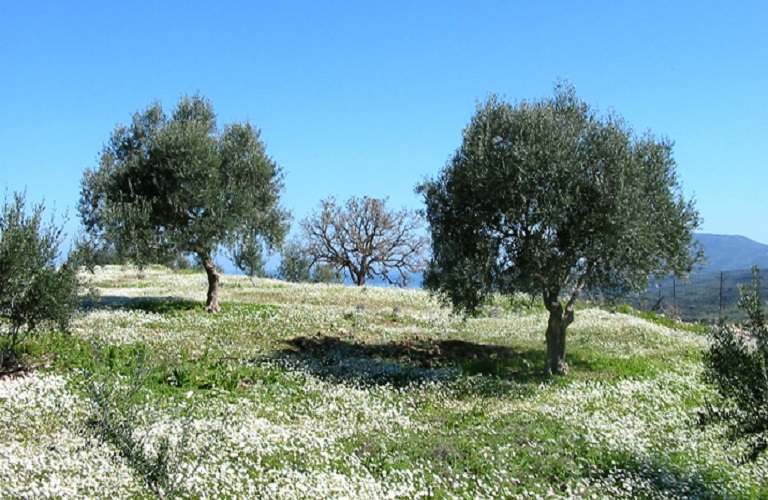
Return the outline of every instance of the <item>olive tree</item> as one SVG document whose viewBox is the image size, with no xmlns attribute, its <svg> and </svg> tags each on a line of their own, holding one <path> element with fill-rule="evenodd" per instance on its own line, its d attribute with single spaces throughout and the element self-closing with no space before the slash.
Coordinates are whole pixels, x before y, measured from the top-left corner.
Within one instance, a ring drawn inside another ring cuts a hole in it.
<svg viewBox="0 0 768 500">
<path fill-rule="evenodd" d="M 281 261 L 277 271 L 277 277 L 290 282 L 301 283 L 340 283 L 342 280 L 342 274 L 328 265 L 314 262 L 311 256 L 306 253 L 304 246 L 299 240 L 293 240 L 286 244 L 281 251 Z"/>
<path fill-rule="evenodd" d="M 550 315 L 546 332 L 547 353 L 545 371 L 548 375 L 566 373 L 566 328 L 573 322 L 575 302 L 584 288 L 617 294 L 645 288 L 650 276 L 689 273 L 696 257 L 691 251 L 692 233 L 700 221 L 692 202 L 685 199 L 676 176 L 671 142 L 647 133 L 638 137 L 622 118 L 612 114 L 600 116 L 575 95 L 572 85 L 558 84 L 554 97 L 511 104 L 493 96 L 479 106 L 463 134 L 463 143 L 437 177 L 417 186 L 426 204 L 426 217 L 431 231 L 433 253 L 425 275 L 425 285 L 461 310 L 472 312 L 492 293 L 510 294 L 519 291 L 541 296 Z"/>
<path fill-rule="evenodd" d="M 210 101 L 196 95 L 181 99 L 169 118 L 157 102 L 134 116 L 130 125 L 118 125 L 103 150 L 99 164 L 95 169 L 86 169 L 82 183 L 79 211 L 87 233 L 92 239 L 113 248 L 117 254 L 140 264 L 171 261 L 181 254 L 196 256 L 205 270 L 208 280 L 206 311 L 219 312 L 218 295 L 220 278 L 214 262 L 215 251 L 222 246 L 232 249 L 236 260 L 253 273 L 263 248 L 272 249 L 282 244 L 289 216 L 279 205 L 283 184 L 282 170 L 266 153 L 259 131 L 247 122 L 228 124 L 219 130 Z"/>
<path fill-rule="evenodd" d="M 391 210 L 386 206 L 387 200 L 367 197 L 360 198 L 352 197 L 342 207 L 333 197 L 322 201 L 320 210 L 301 222 L 304 242 L 304 252 L 312 259 L 309 265 L 325 264 L 341 272 L 347 272 L 356 286 L 363 286 L 367 279 L 378 277 L 392 284 L 403 286 L 407 284 L 412 273 L 419 272 L 423 267 L 423 253 L 428 241 L 420 232 L 422 222 L 418 214 L 404 209 L 397 211 Z"/>
<path fill-rule="evenodd" d="M 732 326 L 721 324 L 713 331 L 709 348 L 704 355 L 704 379 L 715 387 L 723 398 L 732 403 L 724 408 L 709 408 L 704 415 L 706 421 L 719 422 L 724 420 L 729 428 L 729 437 L 734 440 L 745 440 L 747 447 L 746 458 L 754 462 L 768 447 L 768 302 L 765 297 L 768 290 L 763 286 L 760 271 L 754 266 L 751 284 L 740 286 L 741 297 L 738 306 L 747 316 L 747 321 L 737 329 Z"/>
<path fill-rule="evenodd" d="M 69 257 L 59 264 L 59 247 L 62 241 L 62 229 L 52 222 L 46 223 L 43 219 L 44 205 L 35 205 L 28 214 L 24 195 L 15 193 L 12 201 L 6 201 L 0 214 L 0 372 L 12 366 L 16 360 L 17 348 L 26 336 L 46 326 L 66 330 L 78 304 L 78 292 L 80 288 L 76 263 Z"/>
</svg>

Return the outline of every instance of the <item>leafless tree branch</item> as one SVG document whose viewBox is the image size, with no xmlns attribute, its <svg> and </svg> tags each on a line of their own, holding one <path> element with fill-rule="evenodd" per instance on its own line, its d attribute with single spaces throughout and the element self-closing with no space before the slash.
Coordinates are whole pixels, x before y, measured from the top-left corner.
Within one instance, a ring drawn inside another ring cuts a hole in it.
<svg viewBox="0 0 768 500">
<path fill-rule="evenodd" d="M 393 285 L 404 286 L 409 282 L 411 274 L 422 271 L 425 264 L 423 254 L 429 240 L 421 233 L 422 219 L 415 212 L 406 210 L 394 211 L 386 207 L 387 199 L 351 197 L 342 207 L 332 197 L 321 201 L 320 210 L 301 222 L 305 240 L 305 251 L 311 258 L 313 263 L 320 262 L 348 272 L 353 282 L 360 287 L 369 279 L 378 277 Z"/>
</svg>

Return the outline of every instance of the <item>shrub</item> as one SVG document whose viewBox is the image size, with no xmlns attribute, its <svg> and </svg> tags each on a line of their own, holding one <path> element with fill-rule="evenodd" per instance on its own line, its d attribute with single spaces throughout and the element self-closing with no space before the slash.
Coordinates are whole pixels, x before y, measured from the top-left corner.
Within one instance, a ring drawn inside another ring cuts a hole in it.
<svg viewBox="0 0 768 500">
<path fill-rule="evenodd" d="M 311 260 L 303 251 L 299 244 L 295 242 L 289 242 L 283 247 L 281 262 L 278 269 L 278 276 L 282 279 L 292 282 L 308 282 L 311 278 Z"/>
<path fill-rule="evenodd" d="M 278 277 L 287 281 L 300 283 L 301 282 L 324 283 L 339 283 L 343 280 L 341 273 L 330 266 L 326 264 L 314 263 L 309 255 L 299 242 L 293 241 L 285 245 L 282 252 L 282 257 L 280 265 L 278 269 Z"/>
<path fill-rule="evenodd" d="M 163 435 L 156 439 L 146 432 L 141 432 L 142 421 L 157 419 L 158 415 L 143 415 L 147 412 L 148 382 L 157 367 L 152 358 L 152 353 L 143 346 L 138 346 L 128 350 L 131 358 L 127 363 L 122 359 L 124 374 L 115 372 L 113 364 L 123 354 L 113 347 L 93 345 L 93 369 L 86 370 L 82 388 L 93 404 L 92 410 L 86 422 L 85 435 L 94 437 L 115 447 L 119 455 L 142 479 L 147 487 L 161 499 L 186 496 L 182 473 L 182 456 L 189 453 L 189 446 L 193 442 L 192 407 L 188 407 L 181 423 L 181 433 L 175 441 L 171 436 Z M 199 460 L 192 464 L 192 474 L 200 464 Z"/>
<path fill-rule="evenodd" d="M 46 327 L 58 328 L 65 331 L 76 308 L 80 285 L 75 264 L 71 258 L 56 266 L 63 230 L 52 223 L 45 224 L 42 219 L 44 207 L 41 203 L 33 207 L 31 215 L 25 212 L 25 194 L 14 193 L 12 203 L 6 199 L 0 219 L 0 372 L 17 365 L 18 347 L 27 335 Z"/>
<path fill-rule="evenodd" d="M 731 437 L 735 439 L 745 439 L 749 447 L 747 458 L 754 461 L 768 446 L 768 324 L 766 320 L 766 313 L 760 296 L 761 278 L 758 268 L 753 268 L 752 283 L 740 287 L 741 293 L 739 308 L 747 314 L 748 318 L 747 322 L 739 328 L 721 325 L 712 336 L 711 346 L 705 356 L 705 380 L 715 386 L 723 397 L 733 403 L 732 407 L 721 412 L 711 408 L 708 412 L 707 419 L 725 419 L 729 426 Z"/>
</svg>

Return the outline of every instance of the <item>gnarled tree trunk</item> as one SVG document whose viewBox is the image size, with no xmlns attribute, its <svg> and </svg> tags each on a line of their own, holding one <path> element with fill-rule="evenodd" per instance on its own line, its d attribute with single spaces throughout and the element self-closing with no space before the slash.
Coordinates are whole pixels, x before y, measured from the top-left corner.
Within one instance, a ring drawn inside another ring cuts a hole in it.
<svg viewBox="0 0 768 500">
<path fill-rule="evenodd" d="M 544 291 L 544 301 L 546 309 L 549 311 L 549 318 L 546 333 L 547 355 L 545 370 L 545 374 L 549 376 L 554 374 L 561 375 L 566 375 L 568 367 L 566 361 L 566 329 L 573 322 L 574 316 L 570 302 L 568 307 L 564 308 L 559 299 L 559 293 L 560 291 L 558 287 L 550 287 Z"/>
<path fill-rule="evenodd" d="M 355 285 L 356 286 L 361 286 L 365 285 L 366 279 L 366 263 L 364 259 L 359 266 L 357 266 L 348 261 L 346 266 L 350 274 L 350 277 Z"/>
<path fill-rule="evenodd" d="M 220 307 L 218 301 L 218 294 L 220 282 L 220 275 L 219 275 L 210 252 L 198 252 L 198 256 L 206 272 L 208 281 L 208 287 L 206 305 L 205 311 L 209 313 L 220 313 Z"/>
</svg>

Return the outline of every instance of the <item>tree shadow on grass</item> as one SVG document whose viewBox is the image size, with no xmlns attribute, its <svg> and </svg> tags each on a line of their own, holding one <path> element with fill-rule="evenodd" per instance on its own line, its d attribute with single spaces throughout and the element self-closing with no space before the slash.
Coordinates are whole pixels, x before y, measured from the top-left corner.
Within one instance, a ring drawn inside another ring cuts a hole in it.
<svg viewBox="0 0 768 500">
<path fill-rule="evenodd" d="M 432 339 L 414 338 L 395 340 L 390 342 L 370 344 L 323 334 L 309 336 L 300 336 L 285 340 L 286 348 L 278 353 L 276 357 L 301 363 L 303 367 L 315 375 L 328 380 L 363 383 L 378 385 L 385 384 L 404 386 L 414 382 L 429 380 L 454 380 L 463 376 L 483 375 L 496 383 L 490 392 L 497 393 L 505 383 L 516 386 L 518 390 L 525 385 L 534 391 L 540 384 L 553 380 L 543 374 L 545 350 L 518 350 L 508 346 L 482 344 L 456 339 Z M 590 369 L 587 363 L 575 359 L 572 363 L 575 369 Z"/>
<path fill-rule="evenodd" d="M 727 486 L 715 478 L 708 477 L 705 470 L 688 470 L 686 466 L 681 467 L 659 458 L 626 456 L 620 457 L 592 477 L 611 489 L 616 496 L 632 496 L 652 498 L 692 498 L 711 499 L 732 498 L 731 494 L 726 490 Z"/>
<path fill-rule="evenodd" d="M 196 310 L 203 311 L 205 307 L 204 303 L 200 301 L 196 301 L 174 296 L 154 297 L 150 296 L 146 297 L 132 297 L 105 295 L 95 299 L 87 298 L 83 301 L 83 307 L 87 309 L 119 309 L 162 314 L 177 312 L 192 311 Z"/>
</svg>

